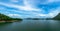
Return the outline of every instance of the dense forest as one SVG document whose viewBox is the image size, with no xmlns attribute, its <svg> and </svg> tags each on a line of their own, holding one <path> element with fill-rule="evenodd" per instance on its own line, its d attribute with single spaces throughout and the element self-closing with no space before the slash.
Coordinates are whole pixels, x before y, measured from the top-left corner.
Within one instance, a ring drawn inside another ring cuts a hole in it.
<svg viewBox="0 0 60 31">
<path fill-rule="evenodd" d="M 55 20 L 60 20 L 60 12 L 58 15 L 53 18 Z"/>
<path fill-rule="evenodd" d="M 23 20 L 20 18 L 12 18 L 6 15 L 0 13 L 0 21 L 4 21 L 2 20 L 6 21 L 17 20 Z"/>
</svg>

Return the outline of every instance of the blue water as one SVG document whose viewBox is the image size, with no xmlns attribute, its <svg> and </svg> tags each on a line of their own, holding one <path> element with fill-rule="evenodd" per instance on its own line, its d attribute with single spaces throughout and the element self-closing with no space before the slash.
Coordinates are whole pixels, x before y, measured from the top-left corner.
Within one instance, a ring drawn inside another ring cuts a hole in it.
<svg viewBox="0 0 60 31">
<path fill-rule="evenodd" d="M 60 31 L 60 21 L 56 20 L 24 20 L 22 21 L 10 23 L 0 23 L 0 31 Z"/>
</svg>

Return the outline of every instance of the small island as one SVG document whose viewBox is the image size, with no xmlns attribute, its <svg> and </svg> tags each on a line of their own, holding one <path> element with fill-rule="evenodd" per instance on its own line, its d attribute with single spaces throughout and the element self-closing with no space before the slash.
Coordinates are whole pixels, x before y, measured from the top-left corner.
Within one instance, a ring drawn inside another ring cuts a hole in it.
<svg viewBox="0 0 60 31">
<path fill-rule="evenodd" d="M 18 21 L 22 21 L 22 19 L 20 18 L 12 18 L 6 15 L 0 13 L 0 23 L 5 22 L 13 22 Z"/>
</svg>

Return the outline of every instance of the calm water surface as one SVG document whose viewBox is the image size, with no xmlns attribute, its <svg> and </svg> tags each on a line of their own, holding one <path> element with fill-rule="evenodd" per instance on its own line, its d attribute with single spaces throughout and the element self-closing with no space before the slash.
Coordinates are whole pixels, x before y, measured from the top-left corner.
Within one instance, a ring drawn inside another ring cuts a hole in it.
<svg viewBox="0 0 60 31">
<path fill-rule="evenodd" d="M 0 31 L 60 31 L 60 21 L 56 20 L 24 20 L 22 21 L 10 23 L 0 23 Z"/>
</svg>

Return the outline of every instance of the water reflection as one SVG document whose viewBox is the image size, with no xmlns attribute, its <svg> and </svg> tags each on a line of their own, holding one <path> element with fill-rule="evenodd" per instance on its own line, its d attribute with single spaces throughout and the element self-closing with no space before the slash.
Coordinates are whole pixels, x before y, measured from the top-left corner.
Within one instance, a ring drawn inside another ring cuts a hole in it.
<svg viewBox="0 0 60 31">
<path fill-rule="evenodd" d="M 60 21 L 54 20 L 23 20 L 23 21 L 11 23 L 8 23 L 0 24 L 0 27 L 1 31 L 60 31 Z"/>
</svg>

